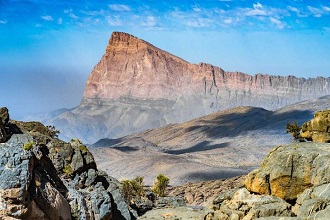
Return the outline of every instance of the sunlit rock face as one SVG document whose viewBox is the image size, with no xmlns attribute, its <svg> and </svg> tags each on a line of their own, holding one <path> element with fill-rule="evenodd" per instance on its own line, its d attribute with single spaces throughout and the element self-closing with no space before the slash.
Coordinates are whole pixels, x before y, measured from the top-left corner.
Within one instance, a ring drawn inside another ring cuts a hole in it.
<svg viewBox="0 0 330 220">
<path fill-rule="evenodd" d="M 218 67 L 206 63 L 192 64 L 127 33 L 114 32 L 111 37 L 105 53 L 88 77 L 81 105 L 74 109 L 50 120 L 54 124 L 62 131 L 63 138 L 78 137 L 85 141 L 90 143 L 104 137 L 117 137 L 147 129 L 159 127 L 167 124 L 181 122 L 221 110 L 243 105 L 260 107 L 272 110 L 297 102 L 330 94 L 330 78 L 321 77 L 305 79 L 292 76 L 274 76 L 259 74 L 253 76 L 238 72 L 227 72 Z"/>
</svg>

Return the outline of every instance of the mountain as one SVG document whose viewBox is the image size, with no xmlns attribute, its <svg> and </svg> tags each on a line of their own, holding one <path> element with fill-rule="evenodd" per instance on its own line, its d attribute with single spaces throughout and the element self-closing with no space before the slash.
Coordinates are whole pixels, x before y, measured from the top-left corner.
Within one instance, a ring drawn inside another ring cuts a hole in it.
<svg viewBox="0 0 330 220">
<path fill-rule="evenodd" d="M 330 109 L 330 96 L 317 98 L 287 106 L 275 111 L 270 111 L 255 107 L 239 107 L 221 111 L 183 123 L 171 124 L 160 128 L 147 130 L 116 139 L 102 139 L 95 143 L 91 149 L 100 167 L 118 178 L 133 178 L 138 175 L 144 176 L 147 183 L 152 184 L 154 176 L 149 174 L 162 173 L 169 176 L 173 185 L 189 182 L 226 178 L 247 173 L 260 163 L 270 149 L 278 145 L 292 143 L 293 137 L 285 131 L 286 123 L 295 121 L 300 125 L 313 118 L 314 113 L 319 110 Z"/>
<path fill-rule="evenodd" d="M 251 106 L 260 107 L 270 110 L 274 110 L 293 103 L 330 94 L 330 78 L 321 77 L 305 79 L 292 76 L 274 76 L 259 74 L 253 76 L 239 72 L 227 72 L 218 67 L 206 63 L 192 64 L 184 60 L 158 48 L 145 41 L 126 33 L 114 32 L 111 37 L 105 53 L 88 77 L 82 101 L 78 107 L 42 121 L 47 124 L 52 124 L 62 131 L 62 138 L 69 139 L 76 137 L 88 143 L 92 143 L 104 137 L 113 138 L 144 130 L 163 126 L 172 123 L 182 122 L 221 110 L 241 106 Z"/>
</svg>

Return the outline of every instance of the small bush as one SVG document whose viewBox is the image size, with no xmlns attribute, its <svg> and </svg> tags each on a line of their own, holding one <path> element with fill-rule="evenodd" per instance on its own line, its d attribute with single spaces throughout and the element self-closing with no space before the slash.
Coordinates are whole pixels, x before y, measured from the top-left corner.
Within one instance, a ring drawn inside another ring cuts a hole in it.
<svg viewBox="0 0 330 220">
<path fill-rule="evenodd" d="M 25 144 L 24 143 L 23 149 L 26 150 L 31 150 L 33 146 L 35 143 L 33 142 L 29 142 Z"/>
<path fill-rule="evenodd" d="M 301 129 L 300 125 L 299 127 L 296 121 L 295 121 L 292 123 L 288 122 L 286 128 L 286 133 L 291 133 L 291 135 L 292 135 L 294 139 L 293 141 L 296 142 L 301 138 L 300 133 Z"/>
<path fill-rule="evenodd" d="M 73 172 L 72 167 L 70 165 L 66 165 L 63 170 L 63 172 L 70 176 L 72 176 Z"/>
<path fill-rule="evenodd" d="M 152 190 L 156 195 L 160 197 L 164 197 L 165 195 L 165 191 L 167 186 L 168 186 L 170 179 L 164 175 L 162 174 L 158 174 L 160 175 L 157 175 L 156 179 L 152 188 Z"/>
<path fill-rule="evenodd" d="M 131 180 L 122 180 L 121 183 L 121 190 L 123 195 L 126 202 L 130 203 L 133 197 L 140 197 L 144 196 L 145 192 L 144 193 L 143 182 L 144 178 L 140 176 L 137 176 L 137 177 Z"/>
<path fill-rule="evenodd" d="M 60 135 L 60 130 L 58 130 L 54 127 L 56 126 L 46 126 L 47 130 L 48 128 L 49 136 L 53 138 L 58 138 L 59 133 Z"/>
</svg>

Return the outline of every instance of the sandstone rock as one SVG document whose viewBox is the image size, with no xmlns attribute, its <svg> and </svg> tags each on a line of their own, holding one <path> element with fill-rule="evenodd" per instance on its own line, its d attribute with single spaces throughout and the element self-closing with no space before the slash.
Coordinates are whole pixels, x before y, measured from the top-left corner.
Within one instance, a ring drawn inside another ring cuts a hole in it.
<svg viewBox="0 0 330 220">
<path fill-rule="evenodd" d="M 306 143 L 299 143 L 284 146 L 280 146 L 276 148 L 269 153 L 261 164 L 260 168 L 248 174 L 245 184 L 246 188 L 252 192 L 260 194 L 270 194 L 289 201 L 296 199 L 298 194 L 302 193 L 307 188 L 330 182 L 330 167 L 326 166 L 327 162 L 330 158 L 330 144 Z"/>
<path fill-rule="evenodd" d="M 307 122 L 302 125 L 302 131 L 301 136 L 302 138 L 306 138 L 307 140 L 311 140 L 314 142 L 330 142 L 330 110 L 326 110 L 324 111 L 320 111 L 316 113 L 315 113 L 314 117 L 315 118 L 310 121 Z"/>
</svg>

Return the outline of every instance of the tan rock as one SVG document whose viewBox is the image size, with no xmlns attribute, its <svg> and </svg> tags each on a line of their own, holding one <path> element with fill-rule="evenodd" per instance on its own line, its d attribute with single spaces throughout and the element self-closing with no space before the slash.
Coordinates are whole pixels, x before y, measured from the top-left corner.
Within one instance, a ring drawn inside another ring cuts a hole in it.
<svg viewBox="0 0 330 220">
<path fill-rule="evenodd" d="M 302 125 L 302 131 L 301 135 L 302 137 L 308 139 L 306 140 L 311 140 L 315 142 L 321 142 L 325 143 L 330 142 L 330 110 L 326 110 L 324 111 L 320 111 L 315 113 L 314 117 L 315 118 L 310 121 L 307 122 Z"/>
<path fill-rule="evenodd" d="M 330 144 L 303 143 L 277 147 L 267 155 L 259 169 L 252 172 L 248 175 L 245 184 L 246 188 L 252 192 L 260 194 L 269 194 L 274 195 L 286 200 L 292 200 L 296 199 L 298 194 L 302 193 L 306 189 L 314 185 L 315 186 L 330 182 L 330 167 L 325 165 L 330 159 Z M 267 191 L 267 186 L 269 187 Z"/>
</svg>

